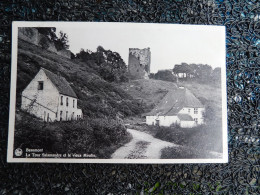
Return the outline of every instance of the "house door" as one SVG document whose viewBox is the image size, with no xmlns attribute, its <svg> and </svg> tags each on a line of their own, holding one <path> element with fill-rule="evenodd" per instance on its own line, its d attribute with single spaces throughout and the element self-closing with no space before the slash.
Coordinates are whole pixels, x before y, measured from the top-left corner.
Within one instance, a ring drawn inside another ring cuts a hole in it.
<svg viewBox="0 0 260 195">
<path fill-rule="evenodd" d="M 157 118 L 156 120 L 156 125 L 159 126 L 160 126 L 160 122 Z"/>
</svg>

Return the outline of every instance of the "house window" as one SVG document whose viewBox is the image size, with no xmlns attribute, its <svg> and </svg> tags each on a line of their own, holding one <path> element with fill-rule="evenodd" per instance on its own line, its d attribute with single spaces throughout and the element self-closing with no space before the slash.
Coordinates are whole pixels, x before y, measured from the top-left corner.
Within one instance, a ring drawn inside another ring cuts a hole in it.
<svg viewBox="0 0 260 195">
<path fill-rule="evenodd" d="M 74 120 L 74 112 L 72 112 L 71 120 Z"/>
<path fill-rule="evenodd" d="M 47 121 L 48 123 L 50 118 L 49 117 L 49 113 L 47 113 Z"/>
<path fill-rule="evenodd" d="M 66 111 L 66 122 L 68 119 L 68 111 Z"/>
<path fill-rule="evenodd" d="M 191 109 L 189 107 L 188 112 L 189 114 Z"/>
<path fill-rule="evenodd" d="M 198 114 L 198 108 L 194 108 L 194 114 Z"/>
<path fill-rule="evenodd" d="M 67 96 L 66 101 L 66 106 L 68 106 L 69 105 L 68 98 Z"/>
<path fill-rule="evenodd" d="M 38 81 L 38 90 L 43 90 L 43 81 Z"/>
<path fill-rule="evenodd" d="M 62 121 L 62 116 L 63 112 L 61 110 L 60 112 L 60 121 Z"/>
<path fill-rule="evenodd" d="M 73 100 L 73 109 L 75 105 L 75 100 Z"/>
<path fill-rule="evenodd" d="M 198 122 L 198 118 L 194 118 L 195 123 L 197 124 Z"/>
<path fill-rule="evenodd" d="M 63 96 L 61 96 L 61 105 L 63 105 Z"/>
</svg>

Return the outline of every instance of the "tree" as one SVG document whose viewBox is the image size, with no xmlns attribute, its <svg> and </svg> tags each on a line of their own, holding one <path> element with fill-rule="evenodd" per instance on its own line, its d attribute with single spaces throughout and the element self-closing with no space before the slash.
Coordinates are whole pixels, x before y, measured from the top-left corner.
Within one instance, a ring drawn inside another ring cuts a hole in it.
<svg viewBox="0 0 260 195">
<path fill-rule="evenodd" d="M 68 44 L 69 42 L 67 34 L 62 32 L 61 30 L 59 33 L 59 37 L 54 41 L 56 49 L 59 50 L 65 49 L 69 49 L 69 44 Z"/>
<path fill-rule="evenodd" d="M 173 72 L 176 74 L 183 73 L 186 75 L 183 77 L 190 78 L 191 73 L 192 75 L 192 70 L 190 66 L 186 63 L 182 63 L 181 65 L 175 65 L 173 69 Z"/>
<path fill-rule="evenodd" d="M 191 64 L 190 67 L 191 67 L 191 71 L 194 76 L 195 80 L 203 82 L 208 82 L 210 79 L 212 72 L 212 67 L 210 65 L 204 64 L 206 65 L 200 64 Z"/>
<path fill-rule="evenodd" d="M 211 74 L 212 80 L 214 83 L 215 84 L 220 85 L 221 79 L 221 69 L 222 68 L 219 67 L 215 68 L 212 72 L 212 76 Z"/>
<path fill-rule="evenodd" d="M 71 53 L 71 59 L 75 59 L 76 57 L 76 56 L 72 51 Z"/>
<path fill-rule="evenodd" d="M 150 73 L 149 77 L 150 79 L 154 79 L 155 78 L 155 74 L 154 73 Z"/>
<path fill-rule="evenodd" d="M 52 42 L 54 43 L 57 50 L 68 49 L 69 49 L 69 42 L 67 34 L 62 32 L 62 31 L 59 32 L 59 36 L 56 35 L 56 28 L 52 27 L 40 27 L 36 28 L 40 34 L 44 35 L 45 38 L 42 38 L 39 43 L 43 48 L 46 48 L 48 42 Z"/>
<path fill-rule="evenodd" d="M 103 78 L 107 81 L 112 82 L 124 82 L 128 81 L 127 71 L 127 67 L 124 61 L 120 55 L 119 53 L 111 51 L 112 50 L 105 50 L 102 46 L 98 46 L 95 53 L 88 50 L 81 49 L 81 51 L 80 52 L 76 54 L 76 58 L 82 59 L 82 61 L 87 62 L 92 62 L 90 63 L 96 65 L 97 69 L 96 69 L 99 74 Z"/>
<path fill-rule="evenodd" d="M 47 37 L 49 41 L 53 41 L 57 40 L 56 29 L 55 27 L 40 27 L 36 28 L 40 34 L 41 34 Z"/>
<path fill-rule="evenodd" d="M 104 52 L 105 50 L 102 46 L 98 46 L 97 48 L 97 52 Z"/>
<path fill-rule="evenodd" d="M 39 43 L 39 47 L 40 45 L 42 49 L 46 49 L 45 50 L 49 48 L 49 42 L 50 42 L 48 38 L 45 36 L 44 36 L 40 39 Z"/>
<path fill-rule="evenodd" d="M 155 79 L 160 80 L 169 81 L 173 82 L 176 81 L 176 77 L 173 75 L 171 71 L 167 70 L 162 70 L 164 71 L 160 70 L 162 71 L 159 70 L 154 76 Z"/>
</svg>

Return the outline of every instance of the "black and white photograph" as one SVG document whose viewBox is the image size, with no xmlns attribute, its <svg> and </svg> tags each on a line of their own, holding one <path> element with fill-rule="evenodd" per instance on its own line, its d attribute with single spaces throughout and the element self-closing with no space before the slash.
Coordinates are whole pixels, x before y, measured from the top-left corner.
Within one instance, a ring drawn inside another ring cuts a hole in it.
<svg viewBox="0 0 260 195">
<path fill-rule="evenodd" d="M 8 151 L 7 162 L 41 162 L 74 163 L 228 163 L 227 129 L 226 61 L 225 26 L 137 23 L 72 22 L 13 22 L 12 35 L 12 59 Z"/>
</svg>

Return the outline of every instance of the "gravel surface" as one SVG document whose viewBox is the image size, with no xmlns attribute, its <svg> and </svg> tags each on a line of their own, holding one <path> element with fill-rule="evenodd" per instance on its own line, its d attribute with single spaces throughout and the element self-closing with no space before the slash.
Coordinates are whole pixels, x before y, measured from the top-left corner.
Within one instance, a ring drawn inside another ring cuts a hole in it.
<svg viewBox="0 0 260 195">
<path fill-rule="evenodd" d="M 112 156 L 113 159 L 122 159 L 129 158 L 134 159 L 138 158 L 155 159 L 160 159 L 161 157 L 161 151 L 163 148 L 170 147 L 178 147 L 178 145 L 155 138 L 149 134 L 132 129 L 127 129 L 127 130 L 133 137 L 133 139 L 128 143 L 117 150 L 116 151 Z"/>
</svg>

